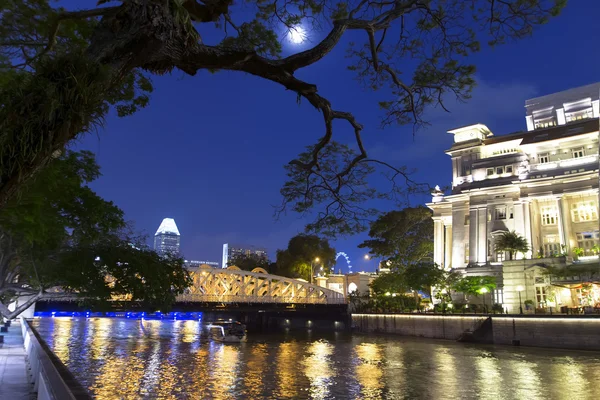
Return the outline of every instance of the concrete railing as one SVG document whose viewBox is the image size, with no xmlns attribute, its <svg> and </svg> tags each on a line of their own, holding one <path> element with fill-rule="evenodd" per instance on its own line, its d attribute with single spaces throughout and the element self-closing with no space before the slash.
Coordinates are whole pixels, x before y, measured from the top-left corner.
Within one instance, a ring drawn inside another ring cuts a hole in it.
<svg viewBox="0 0 600 400">
<path fill-rule="evenodd" d="M 27 320 L 21 317 L 21 326 L 25 349 L 30 367 L 31 378 L 34 385 L 34 392 L 37 392 L 37 400 L 64 400 L 90 398 L 88 395 L 75 395 L 59 371 L 55 363 L 52 359 L 49 350 L 40 341 L 38 337 L 29 324 Z"/>
</svg>

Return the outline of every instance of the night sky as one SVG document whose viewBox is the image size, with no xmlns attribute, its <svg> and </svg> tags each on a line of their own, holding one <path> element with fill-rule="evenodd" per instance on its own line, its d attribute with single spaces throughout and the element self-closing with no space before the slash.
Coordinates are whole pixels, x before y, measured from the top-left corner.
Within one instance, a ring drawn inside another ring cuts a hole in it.
<svg viewBox="0 0 600 400">
<path fill-rule="evenodd" d="M 323 134 L 322 116 L 305 102 L 296 104 L 296 95 L 273 83 L 240 73 L 224 72 L 213 74 L 201 71 L 194 78 L 175 70 L 170 76 L 154 77 L 155 90 L 149 106 L 131 117 L 121 118 L 111 115 L 98 135 L 90 134 L 81 139 L 75 147 L 96 152 L 103 176 L 91 186 L 101 195 L 120 206 L 137 229 L 152 236 L 165 216 L 174 218 L 182 235 L 181 248 L 186 259 L 221 261 L 222 243 L 245 243 L 266 247 L 273 258 L 276 249 L 285 247 L 289 238 L 302 230 L 307 221 L 291 214 L 277 221 L 273 217 L 273 206 L 281 202 L 279 190 L 285 179 L 284 165 Z M 484 123 L 497 135 L 525 129 L 524 101 L 529 98 L 600 81 L 597 20 L 600 13 L 600 0 L 574 0 L 559 17 L 537 31 L 532 38 L 490 49 L 486 47 L 471 60 L 477 67 L 478 86 L 467 104 L 448 103 L 451 115 L 434 109 L 428 115 L 431 126 L 412 137 L 412 127 L 379 128 L 378 95 L 363 89 L 346 66 L 345 49 L 354 34 L 346 34 L 342 43 L 320 63 L 299 72 L 299 78 L 318 85 L 319 92 L 330 100 L 336 109 L 352 112 L 365 127 L 363 137 L 370 156 L 417 169 L 416 179 L 432 184 L 449 185 L 451 178 L 449 157 L 442 152 L 451 145 L 452 139 L 446 130 L 474 123 Z M 376 262 L 363 260 L 365 252 L 356 245 L 366 238 L 365 234 L 336 240 L 333 244 L 338 251 L 346 251 L 353 261 L 353 271 L 373 270 Z M 344 124 L 335 123 L 337 140 L 351 143 L 351 132 Z M 63 1 L 69 9 L 93 7 L 96 1 Z M 298 51 L 311 44 L 296 45 L 286 42 L 285 53 Z M 413 205 L 429 201 L 429 197 L 414 197 Z"/>
</svg>

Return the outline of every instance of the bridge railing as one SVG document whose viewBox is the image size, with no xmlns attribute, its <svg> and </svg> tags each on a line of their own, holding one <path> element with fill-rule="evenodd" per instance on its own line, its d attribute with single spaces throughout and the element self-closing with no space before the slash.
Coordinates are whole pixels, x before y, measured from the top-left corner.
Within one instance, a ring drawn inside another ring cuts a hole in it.
<svg viewBox="0 0 600 400">
<path fill-rule="evenodd" d="M 225 295 L 191 294 L 182 294 L 177 296 L 177 302 L 194 302 L 217 303 L 233 303 L 256 304 L 272 304 L 276 303 L 283 304 L 346 304 L 346 300 L 340 293 L 340 297 L 312 297 L 290 296 L 281 296 L 277 297 L 269 296 L 247 296 Z"/>
</svg>

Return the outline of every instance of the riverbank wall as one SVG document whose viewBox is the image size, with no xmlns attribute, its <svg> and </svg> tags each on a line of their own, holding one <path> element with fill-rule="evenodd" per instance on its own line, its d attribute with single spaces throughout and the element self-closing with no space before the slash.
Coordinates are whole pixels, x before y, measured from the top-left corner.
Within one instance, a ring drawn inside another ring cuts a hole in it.
<svg viewBox="0 0 600 400">
<path fill-rule="evenodd" d="M 352 314 L 352 326 L 355 331 L 366 333 L 384 333 L 437 339 L 458 340 L 466 336 L 475 337 L 475 341 L 506 345 L 516 345 L 585 350 L 600 350 L 600 317 L 594 316 L 546 316 L 542 317 L 514 315 L 446 315 L 419 314 Z"/>
</svg>

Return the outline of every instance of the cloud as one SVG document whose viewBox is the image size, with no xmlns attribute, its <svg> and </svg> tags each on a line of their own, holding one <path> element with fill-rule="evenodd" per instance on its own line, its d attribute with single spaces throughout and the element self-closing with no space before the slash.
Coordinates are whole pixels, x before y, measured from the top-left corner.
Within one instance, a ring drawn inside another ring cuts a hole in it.
<svg viewBox="0 0 600 400">
<path fill-rule="evenodd" d="M 489 83 L 479 78 L 478 84 L 473 90 L 471 99 L 466 102 L 459 102 L 454 98 L 448 97 L 444 105 L 451 113 L 446 112 L 440 107 L 429 110 L 424 117 L 431 124 L 420 130 L 412 137 L 412 127 L 400 128 L 401 132 L 391 139 L 389 134 L 385 141 L 377 142 L 368 148 L 371 157 L 381 159 L 390 162 L 400 162 L 404 163 L 425 159 L 441 153 L 452 145 L 452 137 L 446 133 L 451 129 L 476 123 L 483 123 L 498 134 L 503 134 L 525 129 L 524 110 L 525 100 L 536 96 L 538 92 L 537 88 L 530 84 L 516 82 L 501 84 Z"/>
</svg>

